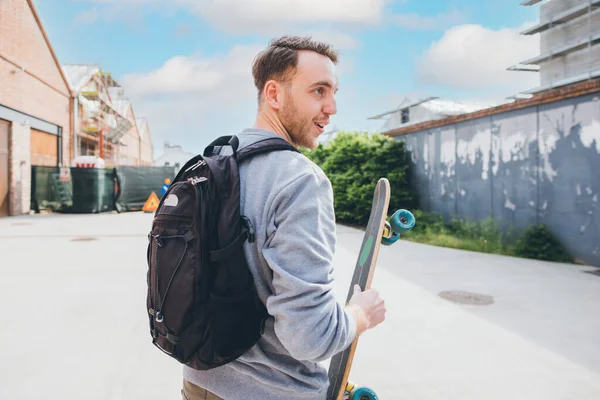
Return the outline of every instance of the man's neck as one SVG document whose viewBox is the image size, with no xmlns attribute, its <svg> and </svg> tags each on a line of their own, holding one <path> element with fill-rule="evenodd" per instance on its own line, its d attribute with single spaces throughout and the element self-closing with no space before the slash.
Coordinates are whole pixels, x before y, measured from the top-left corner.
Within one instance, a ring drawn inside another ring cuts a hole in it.
<svg viewBox="0 0 600 400">
<path fill-rule="evenodd" d="M 296 146 L 292 140 L 289 134 L 279 119 L 275 115 L 266 113 L 260 110 L 259 109 L 256 119 L 255 123 L 254 128 L 266 130 L 274 133 L 280 136 L 293 145 Z"/>
</svg>

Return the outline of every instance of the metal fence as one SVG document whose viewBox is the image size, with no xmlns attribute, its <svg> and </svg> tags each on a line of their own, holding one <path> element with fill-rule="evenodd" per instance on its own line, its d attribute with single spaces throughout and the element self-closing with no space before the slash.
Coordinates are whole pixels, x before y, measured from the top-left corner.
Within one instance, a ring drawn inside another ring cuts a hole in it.
<svg viewBox="0 0 600 400">
<path fill-rule="evenodd" d="M 48 210 L 65 213 L 96 213 L 114 211 L 134 211 L 141 210 L 144 204 L 152 192 L 161 197 L 161 190 L 166 178 L 173 179 L 175 175 L 174 167 L 132 167 L 128 166 L 113 168 L 84 168 L 68 167 L 62 168 L 33 165 L 32 170 L 31 195 L 31 209 L 38 213 L 43 210 Z"/>
</svg>

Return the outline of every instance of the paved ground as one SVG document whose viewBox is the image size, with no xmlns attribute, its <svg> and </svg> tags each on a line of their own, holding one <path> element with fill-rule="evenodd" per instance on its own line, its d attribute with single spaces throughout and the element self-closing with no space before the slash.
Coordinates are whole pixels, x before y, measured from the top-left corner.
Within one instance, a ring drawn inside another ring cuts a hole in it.
<svg viewBox="0 0 600 400">
<path fill-rule="evenodd" d="M 474 399 L 581 400 L 600 399 L 600 277 L 583 272 L 590 268 L 471 253 L 399 241 L 394 247 L 382 247 L 374 284 L 387 300 L 388 318 L 379 328 L 364 335 L 358 348 L 352 379 L 376 388 L 382 400 Z M 0 219 L 0 301 L 3 324 L 0 330 L 0 399 L 178 399 L 181 368 L 150 345 L 145 314 L 146 235 L 152 216 L 141 213 L 122 214 L 28 216 Z M 336 259 L 339 299 L 343 302 L 362 236 L 360 231 L 340 226 Z M 493 296 L 493 305 L 458 305 L 440 298 L 439 291 L 462 290 Z M 72 241 L 82 237 L 94 237 L 92 241 Z"/>
</svg>

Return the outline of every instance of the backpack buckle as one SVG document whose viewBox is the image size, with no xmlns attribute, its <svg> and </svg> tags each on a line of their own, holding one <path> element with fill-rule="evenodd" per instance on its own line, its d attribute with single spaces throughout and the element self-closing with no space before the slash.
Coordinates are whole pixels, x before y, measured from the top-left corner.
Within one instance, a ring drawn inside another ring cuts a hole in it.
<svg viewBox="0 0 600 400">
<path fill-rule="evenodd" d="M 188 231 L 184 234 L 183 238 L 186 242 L 190 242 L 190 241 L 194 240 L 195 236 L 193 232 L 192 231 Z"/>
<path fill-rule="evenodd" d="M 250 221 L 247 217 L 243 216 L 242 215 L 243 220 L 244 220 L 247 231 L 247 236 L 250 243 L 254 242 L 255 238 L 255 231 Z"/>
</svg>

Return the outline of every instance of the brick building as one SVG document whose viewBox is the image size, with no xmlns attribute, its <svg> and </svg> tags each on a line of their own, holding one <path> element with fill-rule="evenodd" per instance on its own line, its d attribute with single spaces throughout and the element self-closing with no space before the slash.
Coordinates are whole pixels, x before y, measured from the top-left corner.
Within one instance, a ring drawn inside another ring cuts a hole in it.
<svg viewBox="0 0 600 400">
<path fill-rule="evenodd" d="M 1 0 L 0 5 L 0 216 L 15 215 L 30 212 L 30 197 L 31 165 L 63 166 L 69 164 L 72 158 L 72 140 L 71 113 L 73 97 L 67 81 L 31 0 Z"/>
</svg>

